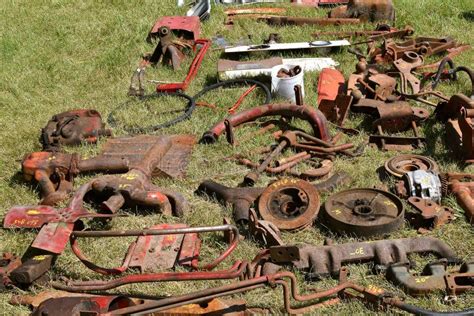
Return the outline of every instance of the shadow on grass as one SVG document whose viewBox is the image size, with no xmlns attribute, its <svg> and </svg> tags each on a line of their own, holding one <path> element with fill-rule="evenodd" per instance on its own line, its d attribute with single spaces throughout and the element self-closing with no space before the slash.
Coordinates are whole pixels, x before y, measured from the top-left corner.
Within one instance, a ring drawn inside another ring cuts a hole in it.
<svg viewBox="0 0 474 316">
<path fill-rule="evenodd" d="M 474 22 L 474 10 L 469 10 L 471 11 L 465 11 L 460 14 L 460 16 L 466 20 L 471 21 L 469 22 Z"/>
</svg>

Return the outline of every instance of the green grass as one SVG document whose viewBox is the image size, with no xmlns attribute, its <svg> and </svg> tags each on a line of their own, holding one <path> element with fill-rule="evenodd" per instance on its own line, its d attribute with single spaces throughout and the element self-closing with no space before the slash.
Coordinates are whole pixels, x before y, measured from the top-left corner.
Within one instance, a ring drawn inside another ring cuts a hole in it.
<svg viewBox="0 0 474 316">
<path fill-rule="evenodd" d="M 130 77 L 142 53 L 154 49 L 145 43 L 145 36 L 154 22 L 159 16 L 184 14 L 187 8 L 176 8 L 176 1 L 5 1 L 0 4 L 2 20 L 0 25 L 1 41 L 0 124 L 0 211 L 2 215 L 13 205 L 36 204 L 39 200 L 36 187 L 22 181 L 19 162 L 24 154 L 41 149 L 38 139 L 40 130 L 53 114 L 75 108 L 96 108 L 106 117 L 118 105 L 129 100 L 126 95 Z M 183 193 L 192 205 L 192 211 L 181 220 L 192 226 L 221 224 L 223 216 L 231 217 L 231 211 L 193 194 L 199 183 L 206 179 L 214 179 L 229 186 L 238 184 L 247 169 L 223 159 L 235 153 L 244 153 L 256 160 L 255 148 L 269 143 L 271 138 L 268 134 L 231 149 L 222 138 L 216 146 L 195 146 L 186 180 L 157 179 L 156 183 Z M 419 36 L 451 36 L 461 42 L 474 45 L 473 22 L 464 18 L 463 13 L 474 10 L 472 0 L 396 0 L 397 18 L 396 26 L 412 25 Z M 202 26 L 204 37 L 208 38 L 221 33 L 229 42 L 246 41 L 251 34 L 253 43 L 259 43 L 272 32 L 278 32 L 286 42 L 312 40 L 310 34 L 319 28 L 310 26 L 275 28 L 253 21 L 240 22 L 230 31 L 223 26 L 223 7 L 214 7 L 211 19 Z M 226 109 L 232 105 L 244 89 L 234 89 L 208 94 L 203 100 L 220 105 L 218 110 L 198 108 L 191 119 L 159 133 L 193 133 L 199 137 L 210 125 L 226 116 Z M 368 265 L 351 265 L 351 280 L 364 285 L 374 284 L 391 291 L 417 305 L 438 310 L 457 310 L 474 306 L 473 294 L 460 295 L 455 305 L 443 305 L 441 293 L 415 299 L 406 295 L 382 277 L 370 274 Z M 336 171 L 347 171 L 354 179 L 348 187 L 372 187 L 382 185 L 375 171 L 385 160 L 396 154 L 369 148 L 363 156 L 355 159 L 338 158 L 335 163 Z M 449 197 L 442 202 L 455 209 L 457 217 L 453 222 L 429 234 L 445 241 L 463 258 L 471 258 L 474 253 L 474 233 L 454 199 Z M 443 171 L 474 172 L 473 166 L 465 168 L 451 157 L 443 142 L 444 125 L 434 122 L 423 125 L 423 132 L 430 137 L 428 146 L 416 153 L 429 155 L 438 161 Z M 96 262 L 109 267 L 120 265 L 130 239 L 81 241 L 86 253 Z M 118 288 L 117 292 L 157 295 L 185 293 L 226 282 L 146 284 Z M 77 279 L 94 279 L 100 277 L 85 268 L 68 249 L 61 255 L 52 271 L 55 275 Z M 158 116 L 160 110 L 179 106 L 181 101 L 169 98 L 155 103 L 153 110 L 156 115 L 148 115 L 137 105 L 119 114 L 126 122 L 156 123 L 163 119 Z M 0 250 L 22 254 L 36 235 L 34 231 L 0 231 Z M 215 50 L 207 54 L 198 75 L 186 93 L 193 95 L 205 85 L 216 81 L 216 66 L 221 53 Z M 282 311 L 281 291 L 267 288 L 243 295 L 249 306 L 269 307 L 275 314 Z M 159 223 L 181 221 L 157 215 L 121 217 L 113 220 L 110 229 L 143 228 Z M 283 238 L 286 243 L 301 242 L 321 244 L 326 237 L 333 237 L 339 242 L 353 241 L 353 238 L 334 237 L 316 227 L 296 233 L 284 233 Z M 376 314 L 359 301 L 314 311 L 323 314 Z M 245 240 L 221 267 L 226 267 L 239 258 L 251 259 L 259 250 L 255 243 Z M 317 73 L 306 73 L 305 78 L 306 104 L 316 105 Z M 470 84 L 463 74 L 458 82 L 441 84 L 444 94 L 469 93 Z M 7 304 L 11 294 L 24 292 L 16 291 L 0 294 L 0 311 L 6 314 L 26 314 L 28 309 Z M 353 55 L 343 51 L 331 56 L 341 64 L 340 68 L 346 76 L 352 72 L 356 61 Z M 178 75 L 162 68 L 149 71 L 148 79 L 168 80 L 183 78 L 186 72 L 186 64 Z M 211 254 L 223 248 L 220 239 L 206 236 L 203 253 Z M 323 16 L 327 11 L 290 8 L 290 15 Z M 456 64 L 474 66 L 474 51 L 469 51 L 456 58 Z M 255 93 L 243 103 L 243 109 L 258 105 L 264 101 L 262 92 Z M 416 231 L 407 225 L 403 229 L 392 234 L 391 238 L 417 236 Z M 336 283 L 333 279 L 316 284 L 300 282 L 305 290 L 327 287 Z M 79 151 L 83 156 L 96 154 L 97 148 L 85 145 L 68 151 Z M 365 121 L 362 116 L 351 114 L 348 126 L 357 127 Z M 249 127 L 237 130 L 237 138 L 251 131 Z M 368 131 L 353 140 L 358 145 L 367 137 Z M 373 27 L 373 25 L 340 27 L 345 30 Z M 90 176 L 77 178 L 76 186 L 89 180 Z M 120 126 L 113 129 L 116 136 L 125 135 Z M 257 185 L 263 186 L 271 179 L 264 176 Z M 316 57 L 317 51 L 294 56 Z"/>
</svg>

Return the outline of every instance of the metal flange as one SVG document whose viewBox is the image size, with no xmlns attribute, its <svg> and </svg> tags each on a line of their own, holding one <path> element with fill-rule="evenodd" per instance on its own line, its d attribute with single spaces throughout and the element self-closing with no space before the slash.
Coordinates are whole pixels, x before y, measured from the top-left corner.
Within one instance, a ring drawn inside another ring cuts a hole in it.
<svg viewBox="0 0 474 316">
<path fill-rule="evenodd" d="M 329 197 L 324 206 L 324 214 L 325 220 L 330 228 L 339 233 L 364 237 L 385 234 L 394 231 L 400 227 L 404 220 L 404 207 L 400 199 L 388 192 L 381 190 L 366 188 L 342 191 Z"/>
<path fill-rule="evenodd" d="M 275 226 L 282 230 L 291 230 L 300 229 L 305 227 L 311 225 L 318 214 L 320 207 L 320 197 L 318 192 L 314 186 L 303 180 L 287 178 L 276 181 L 268 186 L 259 198 L 258 205 L 258 210 L 260 215 L 264 220 L 272 222 Z"/>
<path fill-rule="evenodd" d="M 385 162 L 385 170 L 390 174 L 396 177 L 401 178 L 405 173 L 414 171 L 418 170 L 433 171 L 438 171 L 438 166 L 436 162 L 432 159 L 428 157 L 420 155 L 408 154 L 404 154 L 393 157 Z"/>
</svg>

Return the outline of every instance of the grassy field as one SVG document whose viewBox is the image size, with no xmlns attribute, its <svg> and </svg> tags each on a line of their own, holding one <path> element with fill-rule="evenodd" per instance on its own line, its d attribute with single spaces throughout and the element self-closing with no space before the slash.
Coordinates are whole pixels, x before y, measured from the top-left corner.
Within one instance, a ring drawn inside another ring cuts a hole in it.
<svg viewBox="0 0 474 316">
<path fill-rule="evenodd" d="M 176 8 L 176 0 L 156 1 L 24 1 L 3 0 L 1 4 L 1 41 L 0 124 L 0 217 L 12 206 L 38 203 L 39 197 L 36 186 L 24 182 L 19 172 L 22 155 L 41 149 L 38 139 L 41 128 L 54 113 L 77 108 L 96 108 L 106 117 L 114 108 L 128 100 L 127 91 L 130 77 L 142 53 L 153 50 L 144 40 L 155 19 L 161 16 L 185 14 L 186 8 Z M 231 212 L 212 201 L 195 196 L 193 192 L 204 179 L 213 179 L 229 186 L 237 185 L 248 170 L 224 158 L 236 153 L 242 153 L 257 161 L 254 148 L 271 143 L 271 135 L 263 135 L 232 149 L 223 139 L 216 145 L 195 147 L 188 170 L 188 176 L 182 180 L 155 179 L 156 183 L 183 193 L 192 205 L 192 210 L 183 219 L 169 218 L 157 215 L 119 217 L 113 221 L 109 229 L 144 228 L 158 223 L 183 221 L 192 226 L 221 224 L 223 216 L 231 217 Z M 461 42 L 474 45 L 473 0 L 394 0 L 397 11 L 396 27 L 413 26 L 418 36 L 451 36 Z M 232 30 L 225 29 L 223 7 L 214 6 L 210 20 L 202 25 L 203 37 L 210 38 L 220 33 L 231 43 L 250 40 L 258 44 L 272 32 L 278 32 L 286 42 L 312 40 L 311 33 L 320 30 L 313 26 L 275 28 L 254 21 L 238 22 Z M 350 265 L 351 279 L 362 285 L 374 284 L 393 292 L 416 305 L 437 310 L 460 310 L 474 305 L 474 295 L 461 294 L 453 305 L 446 305 L 442 303 L 443 293 L 437 293 L 426 297 L 412 298 L 380 276 L 370 274 L 370 265 Z M 201 100 L 217 104 L 219 109 L 197 108 L 191 119 L 159 133 L 191 133 L 199 136 L 212 124 L 226 116 L 226 111 L 245 89 L 235 88 L 210 94 Z M 354 179 L 347 188 L 383 186 L 375 170 L 396 153 L 369 148 L 363 156 L 354 159 L 338 158 L 335 162 L 336 171 L 347 171 Z M 453 198 L 448 196 L 442 203 L 455 209 L 456 220 L 428 234 L 446 241 L 464 260 L 474 256 L 474 232 Z M 444 171 L 474 172 L 474 167 L 464 167 L 453 159 L 443 141 L 444 125 L 430 121 L 423 125 L 423 131 L 428 138 L 428 145 L 416 153 L 432 156 Z M 97 263 L 110 267 L 119 265 L 132 238 L 95 240 L 81 243 L 88 255 Z M 165 97 L 154 104 L 151 112 L 136 102 L 118 114 L 122 122 L 146 124 L 161 122 L 167 118 L 158 114 L 161 110 L 181 107 L 180 100 Z M 146 284 L 118 288 L 116 293 L 142 293 L 152 295 L 177 294 L 213 286 L 221 282 Z M 58 260 L 52 272 L 56 276 L 85 280 L 99 277 L 81 264 L 68 249 Z M 22 254 L 36 235 L 34 231 L 0 231 L 0 251 Z M 196 79 L 186 93 L 192 95 L 217 79 L 216 70 L 221 51 L 213 50 L 206 57 Z M 341 243 L 356 239 L 337 237 L 318 225 L 297 233 L 284 233 L 283 238 L 286 243 L 303 242 L 321 244 L 328 236 Z M 269 307 L 275 313 L 282 312 L 281 290 L 263 289 L 243 295 L 249 306 Z M 356 301 L 314 311 L 323 314 L 376 314 L 361 303 Z M 238 258 L 251 259 L 259 251 L 255 243 L 246 239 L 220 267 L 225 268 Z M 0 314 L 27 314 L 29 309 L 7 304 L 11 294 L 25 293 L 19 290 L 0 294 Z M 306 103 L 315 106 L 318 73 L 306 73 L 305 78 Z M 339 68 L 347 76 L 353 71 L 356 60 L 353 55 L 343 51 L 331 56 L 341 64 Z M 170 80 L 184 78 L 187 64 L 179 74 L 162 68 L 149 71 L 147 79 Z M 446 94 L 469 93 L 470 85 L 464 74 L 457 83 L 442 84 L 440 88 Z M 204 235 L 203 259 L 224 247 L 219 237 Z M 290 15 L 325 16 L 326 10 L 301 9 L 290 8 Z M 243 103 L 243 109 L 258 105 L 264 101 L 263 93 L 254 93 Z M 474 51 L 469 51 L 455 59 L 458 65 L 474 66 Z M 323 289 L 335 284 L 335 280 L 326 280 L 319 283 L 300 283 L 303 289 Z M 406 224 L 404 229 L 391 234 L 390 238 L 415 237 L 418 233 Z M 83 157 L 98 153 L 97 147 L 84 145 L 79 148 L 67 148 L 71 152 L 80 152 Z M 361 115 L 351 115 L 348 126 L 359 128 L 370 126 Z M 369 129 L 363 134 L 350 140 L 359 145 L 367 137 Z M 126 135 L 121 124 L 113 128 L 115 136 Z M 339 27 L 346 30 L 373 27 L 373 25 Z M 84 176 L 77 179 L 76 187 L 92 178 Z M 251 127 L 237 130 L 237 137 L 249 132 Z M 271 179 L 264 176 L 257 185 L 264 186 Z M 419 269 L 428 259 L 416 258 Z M 294 56 L 316 57 L 317 52 L 313 52 Z M 266 56 L 255 54 L 254 59 Z"/>
</svg>

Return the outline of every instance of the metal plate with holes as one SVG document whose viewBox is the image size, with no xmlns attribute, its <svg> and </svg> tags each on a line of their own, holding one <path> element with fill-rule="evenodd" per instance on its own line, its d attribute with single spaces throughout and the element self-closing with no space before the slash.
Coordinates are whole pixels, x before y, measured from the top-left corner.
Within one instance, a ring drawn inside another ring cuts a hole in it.
<svg viewBox="0 0 474 316">
<path fill-rule="evenodd" d="M 374 189 L 353 189 L 339 192 L 329 197 L 324 206 L 324 216 L 328 226 L 339 233 L 365 237 L 389 233 L 399 228 L 402 224 L 404 220 L 404 208 L 402 202 L 394 195 L 385 191 Z"/>
<path fill-rule="evenodd" d="M 420 155 L 408 154 L 404 154 L 393 157 L 385 162 L 385 170 L 390 174 L 396 177 L 402 178 L 405 173 L 418 170 L 423 170 L 427 171 L 429 170 L 434 171 L 438 171 L 438 166 L 436 162 L 432 159 L 428 157 Z"/>
<path fill-rule="evenodd" d="M 448 207 L 442 206 L 429 199 L 424 199 L 417 197 L 409 197 L 408 202 L 417 212 L 411 220 L 414 225 L 418 228 L 420 227 L 429 229 L 436 228 L 445 224 L 451 221 L 454 217 L 454 213 L 452 209 Z"/>
<path fill-rule="evenodd" d="M 258 210 L 260 215 L 264 220 L 272 222 L 278 228 L 282 230 L 289 230 L 300 229 L 305 227 L 311 225 L 318 214 L 320 207 L 320 197 L 318 191 L 308 182 L 296 179 L 286 178 L 275 182 L 268 186 L 259 198 L 258 205 Z"/>
</svg>

